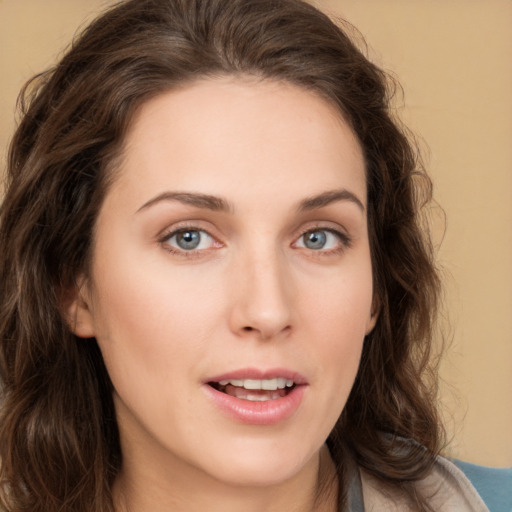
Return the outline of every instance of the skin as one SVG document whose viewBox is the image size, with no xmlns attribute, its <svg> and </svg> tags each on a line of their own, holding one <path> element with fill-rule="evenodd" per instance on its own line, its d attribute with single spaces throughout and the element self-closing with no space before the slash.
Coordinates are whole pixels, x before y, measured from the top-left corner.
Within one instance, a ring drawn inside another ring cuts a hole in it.
<svg viewBox="0 0 512 512">
<path fill-rule="evenodd" d="M 361 148 L 347 124 L 330 104 L 312 93 L 289 84 L 243 78 L 225 78 L 200 81 L 151 99 L 139 109 L 126 138 L 118 175 L 107 194 L 97 220 L 91 274 L 80 278 L 81 288 L 69 310 L 77 336 L 97 338 L 115 389 L 114 397 L 123 451 L 123 467 L 114 490 L 119 510 L 301 511 L 334 510 L 335 495 L 315 503 L 317 486 L 335 473 L 323 444 L 345 404 L 357 373 L 364 337 L 373 327 L 372 302 L 372 275 L 367 227 L 365 169 Z M 248 366 L 257 369 L 284 368 L 299 372 L 307 380 L 302 401 L 292 416 L 271 426 L 241 423 L 218 408 L 204 391 L 205 379 Z M 229 205 L 223 212 L 182 199 L 160 197 L 166 193 L 203 194 L 220 198 Z M 185 228 L 202 237 L 195 250 L 180 249 L 176 230 Z M 327 237 L 325 245 L 310 247 L 304 232 Z M 319 195 L 327 204 L 310 203 L 305 201 Z"/>
</svg>

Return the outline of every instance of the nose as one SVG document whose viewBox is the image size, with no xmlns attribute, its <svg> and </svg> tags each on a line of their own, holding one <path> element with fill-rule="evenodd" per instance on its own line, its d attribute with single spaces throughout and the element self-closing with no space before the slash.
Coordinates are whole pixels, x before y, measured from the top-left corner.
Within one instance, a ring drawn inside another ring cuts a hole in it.
<svg viewBox="0 0 512 512">
<path fill-rule="evenodd" d="M 253 254 L 237 262 L 231 277 L 232 288 L 230 319 L 230 329 L 239 336 L 246 337 L 253 337 L 263 340 L 274 339 L 287 334 L 292 329 L 292 283 L 287 271 L 285 262 L 279 256 L 278 251 L 267 251 L 266 253 Z"/>
</svg>

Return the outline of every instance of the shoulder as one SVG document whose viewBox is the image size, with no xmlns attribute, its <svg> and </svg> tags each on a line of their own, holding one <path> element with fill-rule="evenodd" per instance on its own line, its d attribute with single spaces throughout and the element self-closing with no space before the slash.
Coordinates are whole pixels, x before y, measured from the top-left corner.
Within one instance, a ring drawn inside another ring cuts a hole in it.
<svg viewBox="0 0 512 512">
<path fill-rule="evenodd" d="M 496 512 L 512 512 L 512 467 L 490 467 L 478 465 L 455 459 L 453 461 L 456 466 L 463 471 L 466 476 L 471 482 L 491 511 Z"/>
<path fill-rule="evenodd" d="M 461 470 L 446 458 L 438 457 L 432 469 L 426 477 L 416 483 L 418 492 L 426 498 L 431 508 L 437 512 L 490 512 L 473 486 Z M 364 506 L 365 512 L 409 512 L 411 508 L 410 502 L 402 492 L 391 490 L 384 484 L 362 470 L 361 477 Z"/>
</svg>

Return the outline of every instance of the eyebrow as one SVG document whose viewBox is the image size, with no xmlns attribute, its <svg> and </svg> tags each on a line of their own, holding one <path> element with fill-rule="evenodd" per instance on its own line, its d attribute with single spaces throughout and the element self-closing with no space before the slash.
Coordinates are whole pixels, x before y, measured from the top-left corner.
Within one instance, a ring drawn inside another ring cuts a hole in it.
<svg viewBox="0 0 512 512">
<path fill-rule="evenodd" d="M 229 202 L 222 198 L 210 195 L 200 193 L 184 192 L 164 192 L 144 203 L 137 211 L 137 213 L 158 203 L 166 201 L 177 201 L 187 205 L 219 212 L 231 212 L 233 209 Z"/>
<path fill-rule="evenodd" d="M 337 201 L 349 201 L 355 203 L 364 213 L 365 209 L 362 201 L 353 193 L 345 189 L 340 189 L 338 190 L 330 190 L 309 198 L 307 198 L 300 202 L 298 209 L 301 212 L 308 211 L 325 207 Z"/>
<path fill-rule="evenodd" d="M 224 198 L 206 194 L 189 192 L 164 192 L 151 199 L 142 205 L 137 211 L 137 213 L 161 202 L 173 201 L 177 201 L 183 204 L 218 212 L 224 212 L 228 213 L 234 211 L 233 206 Z M 305 199 L 300 202 L 297 209 L 300 212 L 304 212 L 322 208 L 339 201 L 349 201 L 355 204 L 364 212 L 365 208 L 361 200 L 353 193 L 345 189 L 330 190 Z"/>
</svg>

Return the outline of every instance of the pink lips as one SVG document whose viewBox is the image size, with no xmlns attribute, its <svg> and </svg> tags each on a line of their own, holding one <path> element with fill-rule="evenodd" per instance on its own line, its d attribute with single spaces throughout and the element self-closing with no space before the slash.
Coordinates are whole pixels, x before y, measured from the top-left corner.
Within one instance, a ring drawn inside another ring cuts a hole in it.
<svg viewBox="0 0 512 512">
<path fill-rule="evenodd" d="M 214 404 L 224 413 L 238 422 L 255 425 L 273 425 L 284 421 L 292 416 L 298 409 L 302 401 L 308 383 L 302 375 L 285 369 L 278 369 L 260 370 L 252 368 L 238 370 L 213 377 L 205 382 L 203 388 Z M 254 380 L 264 380 L 278 378 L 294 381 L 294 386 L 288 390 L 285 396 L 265 401 L 252 401 L 232 396 L 213 387 L 208 383 L 217 383 L 224 381 L 249 379 Z"/>
</svg>

